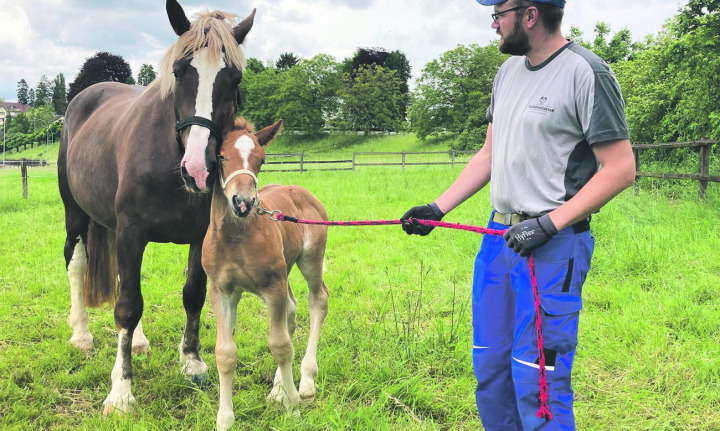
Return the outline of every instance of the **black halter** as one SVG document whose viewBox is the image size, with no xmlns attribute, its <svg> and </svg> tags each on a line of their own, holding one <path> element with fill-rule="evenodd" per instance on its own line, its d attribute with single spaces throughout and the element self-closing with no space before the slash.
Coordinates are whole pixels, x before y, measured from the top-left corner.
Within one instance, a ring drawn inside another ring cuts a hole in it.
<svg viewBox="0 0 720 431">
<path fill-rule="evenodd" d="M 184 118 L 182 121 L 176 119 L 176 138 L 181 154 L 184 150 L 180 135 L 181 131 L 189 126 L 196 125 L 207 128 L 216 139 L 218 146 L 221 142 L 221 134 L 215 123 L 210 120 L 203 117 L 195 116 Z"/>
</svg>

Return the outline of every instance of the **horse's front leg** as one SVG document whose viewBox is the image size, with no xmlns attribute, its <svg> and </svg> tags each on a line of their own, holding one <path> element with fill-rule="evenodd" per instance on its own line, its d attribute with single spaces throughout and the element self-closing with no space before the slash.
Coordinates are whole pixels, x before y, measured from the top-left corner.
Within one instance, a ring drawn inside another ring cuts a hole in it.
<svg viewBox="0 0 720 431">
<path fill-rule="evenodd" d="M 211 282 L 210 295 L 217 326 L 217 332 L 215 353 L 220 385 L 219 394 L 219 407 L 216 424 L 218 430 L 226 430 L 231 428 L 235 420 L 232 399 L 232 384 L 237 362 L 237 348 L 233 336 L 236 323 L 237 305 L 241 295 L 241 291 L 230 293 L 219 290 L 215 284 Z"/>
<path fill-rule="evenodd" d="M 132 370 L 132 341 L 134 332 L 141 318 L 143 309 L 143 300 L 141 292 L 140 277 L 142 258 L 147 242 L 144 235 L 139 231 L 125 229 L 119 224 L 117 234 L 117 248 L 118 266 L 121 284 L 119 294 L 114 313 L 118 336 L 118 347 L 116 359 L 111 375 L 112 379 L 112 385 L 111 390 L 104 402 L 104 414 L 108 414 L 114 411 L 125 412 L 136 402 L 131 392 Z"/>
<path fill-rule="evenodd" d="M 179 346 L 180 358 L 183 372 L 197 385 L 201 385 L 207 382 L 207 366 L 200 356 L 199 325 L 202 308 L 205 301 L 207 276 L 202 267 L 202 242 L 190 246 L 187 270 L 187 278 L 183 290 L 183 302 L 186 312 L 186 322 L 185 331 Z"/>
<path fill-rule="evenodd" d="M 281 401 L 289 413 L 300 403 L 300 396 L 294 384 L 292 369 L 293 347 L 287 323 L 288 304 L 287 279 L 283 279 L 267 288 L 263 296 L 269 308 L 270 323 L 268 343 L 272 355 L 278 364 L 280 372 L 282 396 Z"/>
</svg>

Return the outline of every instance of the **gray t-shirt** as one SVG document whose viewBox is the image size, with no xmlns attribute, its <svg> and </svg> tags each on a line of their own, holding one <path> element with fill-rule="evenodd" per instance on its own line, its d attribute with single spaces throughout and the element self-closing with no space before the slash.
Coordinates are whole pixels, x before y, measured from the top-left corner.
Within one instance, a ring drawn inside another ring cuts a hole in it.
<svg viewBox="0 0 720 431">
<path fill-rule="evenodd" d="M 624 104 L 617 80 L 608 65 L 595 54 L 573 42 L 569 43 L 541 64 L 533 68 L 524 56 L 512 56 L 500 68 L 495 78 L 487 119 L 492 123 L 492 148 L 491 199 L 493 207 L 499 212 L 537 216 L 550 212 L 574 196 L 598 170 L 598 163 L 591 148 L 594 143 L 630 138 L 624 114 Z"/>
</svg>

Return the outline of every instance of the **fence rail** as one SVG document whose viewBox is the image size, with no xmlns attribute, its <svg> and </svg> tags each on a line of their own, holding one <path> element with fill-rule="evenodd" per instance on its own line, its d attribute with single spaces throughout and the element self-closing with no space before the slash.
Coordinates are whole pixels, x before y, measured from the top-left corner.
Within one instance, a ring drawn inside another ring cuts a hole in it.
<svg viewBox="0 0 720 431">
<path fill-rule="evenodd" d="M 705 200 L 708 182 L 715 182 L 720 183 L 720 175 L 709 175 L 711 149 L 719 141 L 703 140 L 686 142 L 649 144 L 636 144 L 632 146 L 636 169 L 635 192 L 639 190 L 638 182 L 640 178 L 653 178 L 698 181 L 699 185 L 699 198 Z M 313 154 L 311 159 L 304 153 L 266 153 L 266 164 L 278 168 L 274 169 L 263 169 L 264 172 L 297 172 L 301 173 L 311 171 L 353 171 L 360 167 L 377 167 L 400 166 L 404 172 L 406 166 L 430 166 L 463 164 L 476 151 L 452 151 L 416 152 L 353 152 L 351 158 L 326 159 L 319 155 Z M 676 149 L 678 148 L 698 148 L 700 152 L 698 173 L 652 172 L 641 171 L 640 151 L 654 149 Z M 27 167 L 40 167 L 55 163 L 42 160 L 5 160 L 5 167 L 20 167 L 23 186 L 23 197 L 27 197 Z M 444 161 L 440 161 L 444 156 L 448 156 Z M 418 162 L 417 158 L 425 158 Z M 376 160 L 367 161 L 372 158 Z"/>
<path fill-rule="evenodd" d="M 636 172 L 636 176 L 634 188 L 636 193 L 639 189 L 638 182 L 639 178 L 644 177 L 667 179 L 690 180 L 698 181 L 699 184 L 698 199 L 705 200 L 707 187 L 709 182 L 720 182 L 720 175 L 709 175 L 710 155 L 713 146 L 717 144 L 717 141 L 709 140 L 700 140 L 695 141 L 670 143 L 644 144 L 636 144 L 632 146 L 635 162 Z M 640 151 L 651 149 L 676 149 L 679 148 L 699 148 L 700 153 L 698 174 L 680 173 L 645 172 L 640 169 Z"/>
</svg>

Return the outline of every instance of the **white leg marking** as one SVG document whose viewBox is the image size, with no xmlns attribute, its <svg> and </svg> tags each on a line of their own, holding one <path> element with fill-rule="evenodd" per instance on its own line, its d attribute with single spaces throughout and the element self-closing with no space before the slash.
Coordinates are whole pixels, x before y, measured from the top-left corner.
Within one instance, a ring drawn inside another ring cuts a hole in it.
<svg viewBox="0 0 720 431">
<path fill-rule="evenodd" d="M 112 382 L 111 390 L 104 402 L 105 407 L 103 414 L 106 415 L 116 411 L 122 413 L 128 412 L 131 406 L 135 404 L 135 400 L 131 392 L 131 380 L 123 378 L 123 373 L 124 363 L 121 348 L 123 344 L 123 338 L 127 336 L 127 329 L 121 329 L 118 335 L 118 349 L 115 363 L 111 374 Z"/>
<path fill-rule="evenodd" d="M 150 351 L 149 342 L 144 333 L 142 325 L 142 321 L 140 320 L 133 334 L 132 347 L 132 353 L 137 355 L 144 354 L 148 354 Z"/>
<path fill-rule="evenodd" d="M 205 362 L 200 357 L 196 358 L 188 357 L 183 353 L 184 335 L 178 347 L 180 362 L 182 365 L 181 371 L 186 375 L 192 379 L 194 377 L 198 377 L 197 382 L 204 382 L 207 378 L 207 372 L 208 368 Z"/>
<path fill-rule="evenodd" d="M 232 401 L 232 383 L 237 361 L 237 349 L 233 337 L 233 330 L 236 322 L 237 304 L 240 298 L 240 292 L 229 295 L 222 294 L 211 285 L 210 294 L 214 312 L 216 316 L 217 327 L 216 350 L 216 362 L 218 367 L 220 388 L 219 393 L 219 408 L 216 421 L 217 430 L 227 430 L 231 428 L 235 420 Z"/>
<path fill-rule="evenodd" d="M 84 282 L 88 267 L 87 260 L 87 256 L 82 239 L 78 238 L 78 242 L 74 248 L 72 257 L 67 269 L 71 292 L 71 309 L 68 319 L 68 323 L 73 332 L 70 343 L 77 348 L 84 351 L 92 350 L 93 346 L 93 338 L 89 331 L 88 324 L 88 315 L 85 307 L 84 290 Z"/>
</svg>

